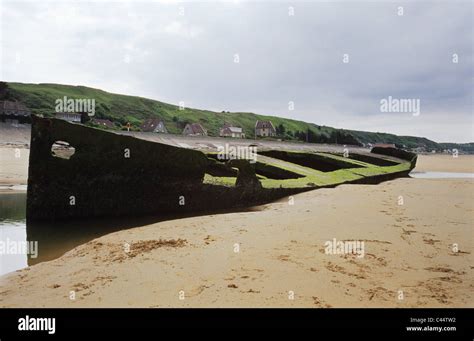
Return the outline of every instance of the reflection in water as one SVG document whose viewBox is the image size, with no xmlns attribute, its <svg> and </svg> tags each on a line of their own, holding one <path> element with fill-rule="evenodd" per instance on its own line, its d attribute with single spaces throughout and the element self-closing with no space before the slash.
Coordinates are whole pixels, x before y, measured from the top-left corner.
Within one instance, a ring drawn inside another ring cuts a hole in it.
<svg viewBox="0 0 474 341">
<path fill-rule="evenodd" d="M 0 254 L 0 275 L 42 262 L 52 260 L 61 256 L 75 247 L 106 234 L 126 229 L 150 224 L 166 220 L 196 216 L 196 214 L 153 216 L 148 217 L 132 218 L 96 219 L 92 220 L 51 222 L 43 223 L 26 223 L 26 192 L 19 193 L 0 193 L 0 242 L 12 241 L 21 242 L 38 242 L 38 257 L 33 259 L 30 255 L 22 254 L 18 255 L 6 254 Z M 250 208 L 246 209 L 209 212 L 201 212 L 201 214 L 223 213 L 243 211 L 252 211 L 259 208 Z"/>
<path fill-rule="evenodd" d="M 6 192 L 4 193 L 0 193 L 0 223 L 7 220 L 14 221 L 25 221 L 26 213 L 26 192 Z"/>
<path fill-rule="evenodd" d="M 23 268 L 27 266 L 27 258 L 26 254 L 11 253 L 10 251 L 15 251 L 5 249 L 7 241 L 12 241 L 13 243 L 26 242 L 26 193 L 22 192 L 23 193 L 0 193 L 0 241 L 4 246 L 0 250 L 0 275 Z"/>
</svg>

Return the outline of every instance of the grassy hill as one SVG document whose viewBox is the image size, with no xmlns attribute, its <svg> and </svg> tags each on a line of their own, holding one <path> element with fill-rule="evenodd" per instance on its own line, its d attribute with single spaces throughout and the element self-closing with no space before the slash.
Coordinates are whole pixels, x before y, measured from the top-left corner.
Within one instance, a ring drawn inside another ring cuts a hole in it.
<svg viewBox="0 0 474 341">
<path fill-rule="evenodd" d="M 81 86 L 75 86 L 55 84 L 39 84 L 7 83 L 8 87 L 3 97 L 22 101 L 35 114 L 40 114 L 46 117 L 53 116 L 55 111 L 55 101 L 65 96 L 75 99 L 88 98 L 95 99 L 96 105 L 96 118 L 106 118 L 115 123 L 119 130 L 130 121 L 133 129 L 138 130 L 144 119 L 158 117 L 163 119 L 169 132 L 177 134 L 181 133 L 185 124 L 191 122 L 199 122 L 206 128 L 210 136 L 218 136 L 220 127 L 225 123 L 242 127 L 247 137 L 254 138 L 254 128 L 256 120 L 271 120 L 277 129 L 280 138 L 288 140 L 298 140 L 319 143 L 357 144 L 366 143 L 391 143 L 409 148 L 424 147 L 428 149 L 442 149 L 437 143 L 425 138 L 388 134 L 338 129 L 285 118 L 261 115 L 244 112 L 215 112 L 206 110 L 187 108 L 180 110 L 178 106 L 140 97 L 108 93 L 102 90 Z"/>
</svg>

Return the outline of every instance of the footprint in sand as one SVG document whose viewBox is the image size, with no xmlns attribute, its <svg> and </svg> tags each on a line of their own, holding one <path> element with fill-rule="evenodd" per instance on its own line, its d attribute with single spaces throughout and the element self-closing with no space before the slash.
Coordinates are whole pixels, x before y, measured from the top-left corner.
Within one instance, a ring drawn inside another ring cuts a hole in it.
<svg viewBox="0 0 474 341">
<path fill-rule="evenodd" d="M 88 285 L 83 283 L 77 283 L 73 285 L 73 291 L 78 292 L 82 292 L 80 297 L 79 298 L 80 300 L 84 299 L 84 297 L 88 296 L 94 293 L 95 292 L 91 289 L 92 287 L 92 285 Z M 84 290 L 89 290 L 87 291 Z M 84 292 L 82 291 L 86 291 Z"/>
<path fill-rule="evenodd" d="M 392 244 L 391 242 L 382 240 L 374 240 L 364 239 L 360 241 L 369 242 L 377 243 L 386 244 Z"/>
<path fill-rule="evenodd" d="M 463 282 L 459 277 L 455 276 L 444 276 L 435 278 L 441 281 L 453 283 L 463 283 Z"/>
<path fill-rule="evenodd" d="M 98 281 L 102 282 L 99 284 L 105 285 L 107 283 L 112 282 L 115 278 L 116 280 L 117 276 L 98 276 L 92 281 L 94 282 L 98 282 Z"/>
<path fill-rule="evenodd" d="M 431 272 L 438 272 L 451 273 L 455 272 L 451 269 L 446 267 L 428 267 L 424 269 Z"/>
<path fill-rule="evenodd" d="M 281 255 L 277 257 L 279 260 L 284 261 L 290 261 L 290 256 L 288 255 Z"/>
<path fill-rule="evenodd" d="M 432 245 L 434 246 L 436 244 L 441 242 L 440 240 L 436 240 L 431 238 L 427 238 L 423 237 L 423 242 L 428 245 Z"/>
<path fill-rule="evenodd" d="M 55 289 L 60 287 L 62 286 L 58 284 L 54 284 L 52 285 L 46 286 L 51 289 Z"/>
<path fill-rule="evenodd" d="M 380 300 L 387 301 L 393 299 L 394 295 L 391 291 L 383 287 L 379 286 L 378 287 L 366 290 L 366 292 L 368 296 L 369 301 L 373 300 L 375 298 L 382 299 Z"/>
<path fill-rule="evenodd" d="M 354 277 L 358 279 L 366 279 L 366 275 L 360 272 L 363 271 L 362 265 L 358 267 L 359 273 L 354 273 L 347 271 L 344 267 L 331 263 L 333 262 L 328 262 L 325 267 L 330 271 L 333 272 L 343 274 L 345 275 Z"/>
<path fill-rule="evenodd" d="M 210 235 L 207 235 L 206 239 L 205 237 L 204 240 L 205 244 L 208 245 L 212 242 L 216 241 L 217 239 L 214 237 Z"/>
<path fill-rule="evenodd" d="M 246 291 L 241 291 L 241 293 L 259 293 L 261 292 L 253 289 L 250 289 Z"/>
<path fill-rule="evenodd" d="M 90 286 L 83 283 L 77 283 L 73 285 L 74 292 L 75 291 L 77 292 L 88 289 Z"/>
<path fill-rule="evenodd" d="M 417 233 L 417 231 L 415 230 L 406 230 L 403 228 L 402 227 L 403 234 L 406 235 L 410 236 L 413 233 Z M 407 227 L 412 226 L 414 225 L 407 225 Z"/>
<path fill-rule="evenodd" d="M 467 255 L 465 254 L 469 255 L 471 253 L 469 252 L 459 250 L 456 252 L 452 252 L 448 255 L 454 256 Z"/>
<path fill-rule="evenodd" d="M 253 281 L 263 276 L 264 270 L 259 268 L 251 269 L 242 267 L 239 269 L 231 269 L 232 274 L 231 274 L 224 278 L 225 281 L 233 281 L 237 278 L 245 279 L 249 279 Z"/>
<path fill-rule="evenodd" d="M 277 259 L 283 262 L 288 262 L 293 263 L 299 265 L 303 265 L 302 263 L 294 260 L 290 258 L 290 255 L 285 254 L 277 256 Z"/>
<path fill-rule="evenodd" d="M 326 303 L 321 299 L 316 296 L 314 296 L 312 297 L 313 301 L 313 304 L 319 307 L 329 308 L 333 307 L 331 305 Z"/>
<path fill-rule="evenodd" d="M 186 298 L 187 297 L 192 297 L 196 296 L 200 294 L 206 289 L 210 288 L 212 285 L 210 286 L 204 285 L 200 285 L 196 287 L 189 290 L 184 290 Z"/>
<path fill-rule="evenodd" d="M 387 262 L 385 258 L 383 257 L 378 257 L 375 255 L 371 253 L 366 253 L 365 256 L 366 259 L 373 260 L 377 261 L 377 262 L 379 266 L 386 266 L 387 264 Z M 365 266 L 366 268 L 370 268 L 371 267 Z M 358 264 L 357 262 L 356 264 Z M 362 267 L 362 264 L 361 265 Z"/>
<path fill-rule="evenodd" d="M 381 210 L 378 212 L 387 214 L 390 212 L 383 210 Z"/>
</svg>

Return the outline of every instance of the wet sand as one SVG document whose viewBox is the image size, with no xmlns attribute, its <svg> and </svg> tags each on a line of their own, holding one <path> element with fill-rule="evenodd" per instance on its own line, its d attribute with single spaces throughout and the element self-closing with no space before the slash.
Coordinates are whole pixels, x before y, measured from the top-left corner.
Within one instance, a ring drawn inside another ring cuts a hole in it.
<svg viewBox="0 0 474 341">
<path fill-rule="evenodd" d="M 425 172 L 429 171 L 434 172 L 446 172 L 469 173 L 474 173 L 474 156 L 470 155 L 458 155 L 458 157 L 454 157 L 451 155 L 441 155 L 437 154 L 433 155 L 427 154 L 429 155 L 419 155 L 417 165 L 415 171 L 421 172 Z"/>
<path fill-rule="evenodd" d="M 28 176 L 28 167 L 29 149 L 24 148 L 12 147 L 7 148 L 0 148 L 0 191 L 3 191 L 9 187 L 13 187 L 15 185 L 26 185 Z"/>
<path fill-rule="evenodd" d="M 260 211 L 213 215 L 167 221 L 116 232 L 91 241 L 72 250 L 58 259 L 33 266 L 1 277 L 0 306 L 7 307 L 474 307 L 473 251 L 474 179 L 412 179 L 404 178 L 376 185 L 343 185 L 333 189 L 316 190 L 294 196 L 293 206 L 287 199 L 263 206 Z M 352 254 L 334 255 L 325 253 L 325 242 L 335 239 L 339 241 L 364 241 L 364 258 Z M 419 169 L 426 171 L 453 171 L 453 163 L 444 162 L 443 156 L 429 156 L 419 157 Z M 472 157 L 457 158 L 456 172 L 472 172 Z M 70 299 L 71 290 L 75 293 L 75 300 Z"/>
</svg>

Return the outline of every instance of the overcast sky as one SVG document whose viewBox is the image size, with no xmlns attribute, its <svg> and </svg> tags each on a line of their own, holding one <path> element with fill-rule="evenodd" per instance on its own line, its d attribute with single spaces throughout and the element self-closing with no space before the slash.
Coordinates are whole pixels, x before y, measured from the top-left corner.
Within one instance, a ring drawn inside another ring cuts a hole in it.
<svg viewBox="0 0 474 341">
<path fill-rule="evenodd" d="M 34 83 L 57 83 L 90 86 L 113 92 L 147 97 L 175 104 L 184 100 L 185 106 L 220 111 L 245 111 L 287 117 L 341 128 L 424 136 L 439 142 L 474 142 L 473 109 L 473 1 L 378 2 L 340 1 L 334 3 L 322 2 L 214 1 L 177 3 L 173 1 L 53 1 L 1 1 L 1 80 Z M 405 112 L 380 112 L 380 101 L 390 96 L 395 99 L 420 99 L 420 111 L 418 116 Z M 453 54 L 458 55 L 458 62 L 453 64 Z M 289 102 L 294 102 L 294 110 L 289 110 Z M 403 15 L 399 15 L 399 6 L 403 6 Z M 348 55 L 348 63 L 344 63 L 344 54 Z"/>
</svg>

